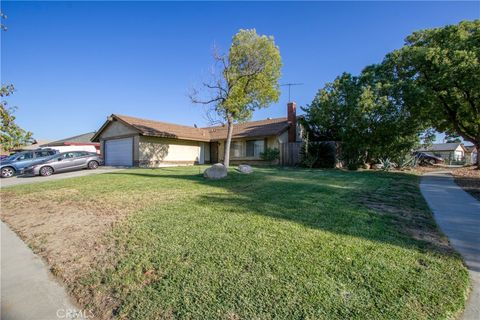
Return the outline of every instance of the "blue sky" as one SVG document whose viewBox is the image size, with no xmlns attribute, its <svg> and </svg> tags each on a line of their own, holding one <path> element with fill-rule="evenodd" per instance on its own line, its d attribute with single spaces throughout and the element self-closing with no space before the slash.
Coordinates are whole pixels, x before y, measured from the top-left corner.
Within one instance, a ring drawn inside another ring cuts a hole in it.
<svg viewBox="0 0 480 320">
<path fill-rule="evenodd" d="M 18 106 L 17 119 L 21 126 L 33 132 L 36 139 L 58 139 L 98 129 L 111 112 L 189 125 L 207 125 L 202 107 L 190 103 L 186 93 L 203 79 L 212 63 L 211 52 L 214 43 L 226 51 L 234 34 L 240 29 L 256 28 L 258 33 L 273 35 L 280 49 L 284 65 L 281 82 L 303 82 L 305 85 L 292 88 L 292 97 L 300 106 L 310 103 L 318 89 L 344 71 L 358 73 L 366 65 L 380 61 L 386 53 L 402 46 L 404 38 L 413 31 L 456 23 L 462 20 L 480 18 L 480 2 L 243 2 L 14 2 L 2 1 L 1 9 L 9 17 L 5 22 L 9 31 L 1 33 L 1 83 L 13 83 L 18 91 L 8 100 L 10 105 Z M 279 102 L 254 114 L 254 119 L 285 116 L 288 97 L 285 90 Z"/>
</svg>

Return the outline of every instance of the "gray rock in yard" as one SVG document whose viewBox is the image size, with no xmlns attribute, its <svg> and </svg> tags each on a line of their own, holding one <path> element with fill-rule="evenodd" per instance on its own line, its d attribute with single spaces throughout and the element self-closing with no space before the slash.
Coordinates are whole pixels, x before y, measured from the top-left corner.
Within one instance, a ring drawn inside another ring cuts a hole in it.
<svg viewBox="0 0 480 320">
<path fill-rule="evenodd" d="M 249 174 L 253 172 L 253 168 L 251 166 L 247 165 L 239 165 L 238 167 L 238 171 L 245 174 Z"/>
<path fill-rule="evenodd" d="M 219 163 L 217 163 L 208 168 L 204 171 L 204 177 L 208 179 L 221 179 L 226 177 L 227 175 L 227 169 L 223 164 Z"/>
</svg>

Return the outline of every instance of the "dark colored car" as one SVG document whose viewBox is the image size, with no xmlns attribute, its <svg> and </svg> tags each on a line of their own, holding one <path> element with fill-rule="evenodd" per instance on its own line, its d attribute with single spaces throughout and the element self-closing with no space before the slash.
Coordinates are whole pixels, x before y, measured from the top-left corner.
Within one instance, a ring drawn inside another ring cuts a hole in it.
<svg viewBox="0 0 480 320">
<path fill-rule="evenodd" d="M 419 163 L 422 164 L 430 164 L 428 165 L 440 164 L 444 162 L 444 159 L 440 157 L 438 157 L 429 153 L 421 152 L 417 152 L 415 155 L 418 160 Z"/>
<path fill-rule="evenodd" d="M 103 160 L 95 153 L 83 151 L 70 151 L 56 154 L 46 159 L 40 163 L 28 167 L 24 169 L 25 174 L 29 174 L 45 176 L 49 176 L 55 173 L 85 169 L 96 169 L 99 165 L 103 164 Z"/>
<path fill-rule="evenodd" d="M 52 149 L 38 149 L 36 150 L 19 152 L 4 159 L 0 160 L 0 174 L 2 178 L 6 178 L 11 177 L 15 175 L 19 175 L 23 174 L 25 168 L 34 165 L 38 164 L 55 154 L 59 151 Z"/>
</svg>

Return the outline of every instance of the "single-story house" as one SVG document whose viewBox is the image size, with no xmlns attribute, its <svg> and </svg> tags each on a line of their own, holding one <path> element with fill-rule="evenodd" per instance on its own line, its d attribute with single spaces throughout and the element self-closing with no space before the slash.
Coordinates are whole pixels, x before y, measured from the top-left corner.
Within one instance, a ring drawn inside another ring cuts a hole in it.
<svg viewBox="0 0 480 320">
<path fill-rule="evenodd" d="M 457 142 L 459 143 L 443 143 L 433 144 L 426 148 L 422 148 L 417 151 L 422 152 L 429 153 L 442 158 L 447 162 L 452 161 L 464 161 L 465 157 L 466 149 L 463 143 Z"/>
<path fill-rule="evenodd" d="M 466 151 L 465 154 L 466 163 L 469 164 L 476 164 L 478 155 L 478 151 L 476 147 L 473 145 L 468 145 L 470 146 L 465 146 Z"/>
<path fill-rule="evenodd" d="M 55 141 L 42 144 L 41 147 L 49 147 L 53 148 L 60 147 L 59 150 L 62 151 L 70 151 L 63 147 L 71 147 L 72 150 L 76 148 L 79 150 L 81 149 L 83 150 L 90 151 L 90 149 L 95 150 L 100 154 L 100 143 L 96 142 L 92 142 L 91 140 L 95 134 L 95 132 L 91 132 L 79 135 Z"/>
<path fill-rule="evenodd" d="M 92 138 L 92 142 L 99 142 L 101 151 L 106 165 L 152 167 L 171 165 L 189 165 L 221 162 L 223 159 L 225 142 L 227 135 L 227 126 L 215 126 L 200 128 L 193 126 L 186 126 L 116 114 L 112 114 Z M 301 142 L 301 132 L 297 124 L 296 107 L 295 103 L 288 103 L 288 117 L 240 123 L 234 125 L 230 157 L 232 164 L 239 163 L 262 163 L 261 154 L 268 148 L 279 148 L 280 144 L 292 142 Z"/>
</svg>

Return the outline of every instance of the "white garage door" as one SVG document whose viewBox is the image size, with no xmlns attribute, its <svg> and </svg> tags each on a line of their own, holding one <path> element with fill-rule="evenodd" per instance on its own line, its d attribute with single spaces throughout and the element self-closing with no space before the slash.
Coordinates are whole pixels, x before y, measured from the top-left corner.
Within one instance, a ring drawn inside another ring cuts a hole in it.
<svg viewBox="0 0 480 320">
<path fill-rule="evenodd" d="M 108 166 L 132 166 L 133 158 L 132 154 L 133 150 L 133 138 L 127 138 L 125 139 L 119 139 L 109 140 L 105 141 L 105 164 Z"/>
</svg>

